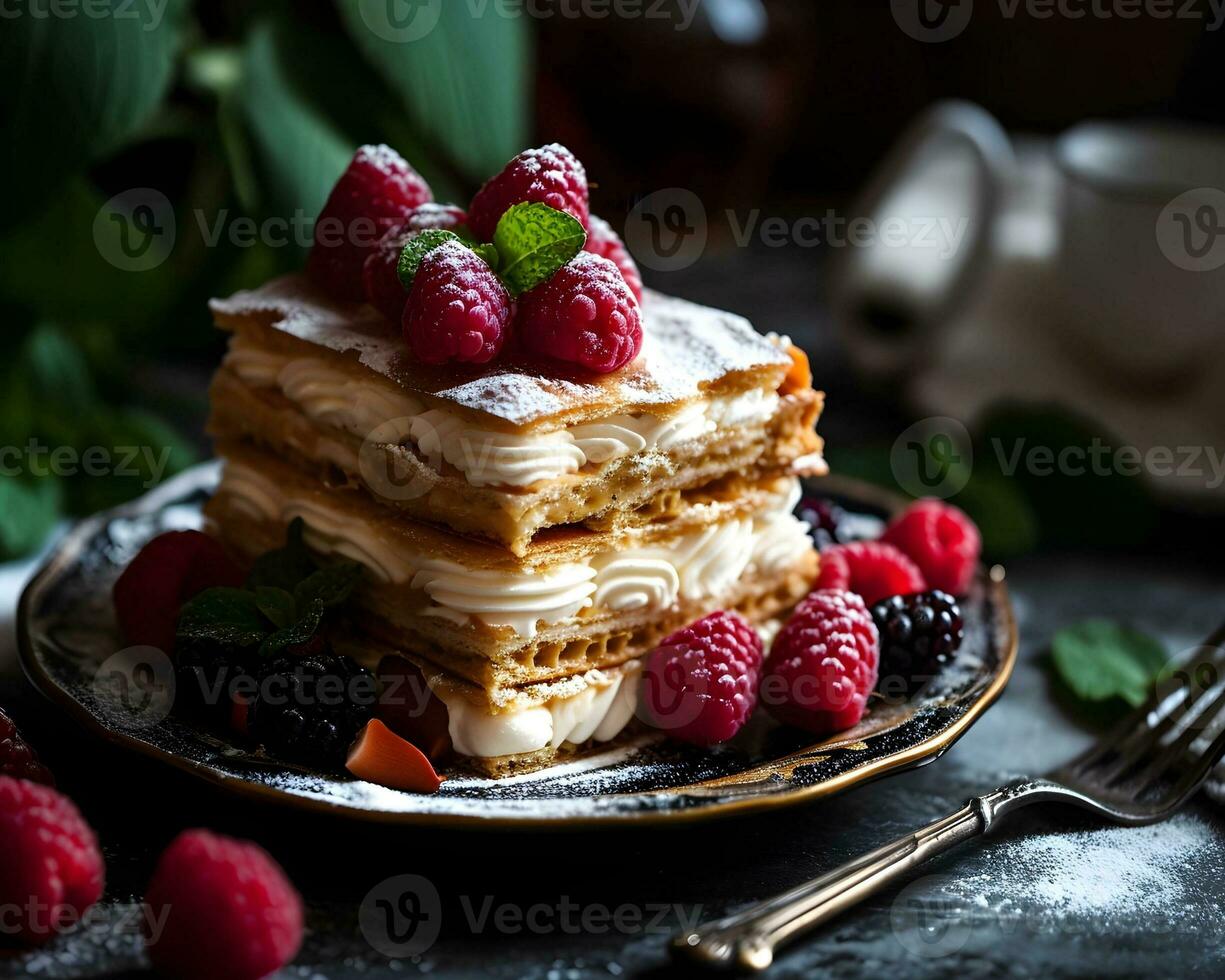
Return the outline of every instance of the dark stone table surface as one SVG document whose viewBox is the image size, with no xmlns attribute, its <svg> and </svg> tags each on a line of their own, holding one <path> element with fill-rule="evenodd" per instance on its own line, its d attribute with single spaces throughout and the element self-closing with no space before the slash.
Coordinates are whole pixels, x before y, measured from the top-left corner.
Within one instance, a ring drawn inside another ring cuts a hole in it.
<svg viewBox="0 0 1225 980">
<path fill-rule="evenodd" d="M 238 802 L 157 765 L 102 746 L 59 716 L 20 679 L 12 652 L 10 617 L 0 647 L 0 704 L 12 711 L 99 832 L 109 865 L 105 902 L 84 928 L 31 955 L 0 957 L 0 976 L 86 977 L 122 975 L 142 969 L 135 905 L 161 847 L 183 827 L 204 826 L 258 840 L 282 862 L 309 902 L 309 934 L 287 977 L 495 976 L 569 980 L 588 977 L 674 976 L 666 954 L 666 938 L 682 923 L 723 913 L 811 877 L 942 814 L 1014 775 L 1039 772 L 1081 748 L 1093 734 L 1058 698 L 1044 659 L 1051 632 L 1088 615 L 1114 616 L 1160 634 L 1173 653 L 1192 646 L 1225 615 L 1225 579 L 1210 572 L 1064 556 L 1030 558 L 1007 569 L 1021 625 L 1022 654 L 1015 678 L 999 703 L 944 757 L 928 767 L 853 790 L 838 798 L 769 815 L 676 829 L 572 834 L 446 833 L 420 829 L 379 829 Z M 1225 970 L 1225 813 L 1204 798 L 1170 823 L 1147 829 L 1105 828 L 1072 811 L 1022 813 L 989 840 L 968 844 L 788 951 L 775 963 L 771 976 L 1220 976 Z M 439 891 L 437 942 L 413 959 L 389 960 L 363 936 L 356 913 L 364 896 L 388 878 L 406 874 L 422 876 Z M 7 610 L 23 572 L 11 568 L 0 575 Z"/>
</svg>

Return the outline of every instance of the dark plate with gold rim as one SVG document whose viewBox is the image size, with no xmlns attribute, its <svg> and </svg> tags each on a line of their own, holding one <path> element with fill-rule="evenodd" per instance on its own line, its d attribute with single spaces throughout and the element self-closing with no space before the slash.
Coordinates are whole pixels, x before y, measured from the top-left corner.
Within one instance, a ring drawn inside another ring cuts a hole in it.
<svg viewBox="0 0 1225 980">
<path fill-rule="evenodd" d="M 363 820 L 473 827 L 574 827 L 708 819 L 810 801 L 863 782 L 934 761 L 956 741 L 1003 691 L 1015 663 L 1017 641 L 1015 624 L 1001 569 L 981 570 L 965 603 L 966 638 L 954 661 L 922 691 L 908 699 L 875 699 L 859 727 L 813 745 L 812 736 L 776 725 L 760 710 L 734 740 L 713 749 L 697 749 L 645 732 L 629 735 L 614 745 L 537 773 L 497 781 L 454 771 L 435 795 L 403 793 L 338 775 L 294 767 L 202 729 L 173 712 L 173 671 L 167 658 L 151 648 L 120 649 L 110 598 L 112 584 L 123 567 L 147 540 L 166 530 L 200 526 L 201 508 L 217 482 L 217 465 L 207 464 L 188 471 L 132 504 L 85 520 L 64 537 L 22 595 L 18 624 L 22 665 L 34 685 L 84 727 L 106 740 L 165 762 L 234 793 Z M 813 491 L 835 498 L 867 526 L 885 516 L 898 501 L 872 488 L 827 478 Z"/>
</svg>

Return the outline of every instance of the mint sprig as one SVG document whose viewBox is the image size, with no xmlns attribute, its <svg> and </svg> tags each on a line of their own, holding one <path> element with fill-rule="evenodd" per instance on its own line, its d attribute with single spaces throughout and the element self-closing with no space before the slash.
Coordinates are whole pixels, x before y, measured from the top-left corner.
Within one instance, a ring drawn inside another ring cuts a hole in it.
<svg viewBox="0 0 1225 980">
<path fill-rule="evenodd" d="M 503 214 L 496 227 L 493 242 L 499 257 L 499 276 L 512 296 L 517 296 L 548 280 L 582 249 L 586 241 L 586 233 L 581 223 L 571 215 L 543 204 L 534 202 L 514 205 Z"/>
<path fill-rule="evenodd" d="M 1052 642 L 1052 657 L 1056 670 L 1073 694 L 1083 701 L 1101 703 L 1118 697 L 1135 708 L 1146 700 L 1154 683 L 1168 659 L 1165 647 L 1153 637 L 1106 619 L 1091 619 L 1059 631 Z"/>
<path fill-rule="evenodd" d="M 449 241 L 453 241 L 463 245 L 468 245 L 461 237 L 452 231 L 443 229 L 427 229 L 415 235 L 407 241 L 401 252 L 397 267 L 397 275 L 406 291 L 412 288 L 413 281 L 422 261 L 429 252 Z"/>
<path fill-rule="evenodd" d="M 181 612 L 176 635 L 181 640 L 201 640 L 243 648 L 259 647 L 261 657 L 271 657 L 286 648 L 309 641 L 318 631 L 328 609 L 344 604 L 362 576 L 362 566 L 353 562 L 342 562 L 319 568 L 303 541 L 304 523 L 299 517 L 289 525 L 285 546 L 258 557 L 243 588 L 216 587 L 205 590 L 187 602 Z"/>
</svg>

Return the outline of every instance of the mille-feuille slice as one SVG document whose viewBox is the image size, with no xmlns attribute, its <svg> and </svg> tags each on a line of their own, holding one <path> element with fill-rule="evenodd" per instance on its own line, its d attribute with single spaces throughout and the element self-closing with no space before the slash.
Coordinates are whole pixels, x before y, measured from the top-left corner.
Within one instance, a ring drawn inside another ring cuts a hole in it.
<svg viewBox="0 0 1225 980">
<path fill-rule="evenodd" d="M 357 560 L 369 571 L 357 594 L 362 632 L 420 656 L 483 688 L 496 703 L 500 692 L 581 672 L 617 666 L 649 652 L 663 635 L 717 609 L 736 608 L 756 619 L 768 619 L 791 607 L 812 587 L 819 565 L 806 525 L 791 515 L 800 488 L 792 477 L 749 488 L 737 482 L 683 499 L 666 519 L 612 533 L 570 526 L 542 532 L 524 557 L 498 546 L 404 518 L 354 488 L 323 486 L 295 467 L 240 445 L 221 444 L 218 448 L 226 463 L 221 482 L 205 512 L 232 550 L 250 558 L 278 545 L 291 521 L 303 518 L 305 542 L 322 556 Z"/>
<path fill-rule="evenodd" d="M 632 526 L 664 492 L 692 489 L 734 472 L 756 479 L 824 472 L 820 438 L 813 432 L 823 399 L 813 388 L 804 356 L 786 342 L 764 338 L 740 317 L 649 292 L 643 306 L 644 350 L 637 362 L 622 371 L 602 377 L 506 357 L 496 366 L 431 368 L 412 359 L 396 327 L 369 307 L 337 304 L 297 275 L 211 303 L 217 325 L 233 334 L 228 354 L 213 383 L 210 431 L 221 442 L 255 442 L 318 474 L 360 485 L 381 502 L 410 517 L 490 539 L 523 556 L 541 529 L 579 522 L 605 528 Z"/>
</svg>

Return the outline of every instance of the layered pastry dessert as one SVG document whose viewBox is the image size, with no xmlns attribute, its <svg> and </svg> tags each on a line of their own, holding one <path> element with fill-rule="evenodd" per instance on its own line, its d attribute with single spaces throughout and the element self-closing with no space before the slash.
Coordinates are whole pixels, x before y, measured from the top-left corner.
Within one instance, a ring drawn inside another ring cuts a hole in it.
<svg viewBox="0 0 1225 980">
<path fill-rule="evenodd" d="M 635 717 L 642 660 L 665 635 L 715 610 L 735 610 L 765 628 L 809 592 L 819 569 L 807 525 L 793 516 L 801 475 L 822 472 L 821 443 L 813 430 L 821 407 L 802 354 L 784 339 L 763 337 L 740 317 L 641 289 L 631 260 L 607 225 L 596 224 L 600 239 L 515 300 L 509 340 L 491 357 L 440 356 L 410 325 L 412 289 L 391 300 L 410 307 L 394 319 L 371 284 L 378 254 L 365 266 L 368 303 L 355 303 L 315 250 L 309 275 L 291 275 L 210 305 L 217 325 L 230 334 L 228 350 L 212 384 L 210 430 L 225 469 L 206 516 L 228 549 L 248 561 L 278 546 L 292 521 L 301 519 L 305 544 L 323 560 L 357 561 L 365 571 L 344 630 L 331 643 L 371 669 L 391 654 L 411 661 L 445 709 L 450 750 L 485 772 L 503 774 L 547 765 L 561 753 L 616 739 Z M 538 294 L 574 271 L 575 294 L 621 310 L 626 343 L 586 356 L 561 357 L 564 336 L 546 351 L 534 324 L 558 315 Z M 481 260 L 447 235 L 439 234 L 415 273 L 419 285 L 438 255 L 447 255 L 442 290 Z M 480 194 L 461 225 L 452 209 L 425 208 L 448 231 L 482 228 Z M 405 245 L 422 234 L 393 230 L 396 272 L 403 279 Z M 613 247 L 620 263 L 596 254 Z M 495 315 L 479 322 L 497 331 Z"/>
<path fill-rule="evenodd" d="M 801 477 L 825 471 L 815 426 L 822 408 L 805 355 L 785 338 L 759 335 L 744 318 L 646 290 L 629 253 L 609 226 L 589 212 L 585 171 L 569 150 L 553 145 L 519 154 L 463 208 L 435 203 L 421 176 L 388 147 L 362 147 L 329 195 L 305 269 L 210 304 L 229 345 L 211 386 L 210 432 L 223 465 L 219 484 L 205 508 L 206 531 L 161 535 L 141 550 L 114 588 L 117 615 L 127 640 L 173 648 L 182 698 L 267 754 L 403 789 L 437 790 L 440 770 L 457 766 L 495 776 L 527 772 L 649 725 L 701 746 L 728 740 L 753 712 L 767 639 L 818 581 L 819 561 L 807 523 L 795 516 Z M 814 729 L 848 718 L 806 707 Z"/>
<path fill-rule="evenodd" d="M 277 546 L 294 517 L 304 520 L 306 543 L 319 554 L 358 561 L 369 573 L 355 595 L 361 628 L 340 645 L 372 667 L 389 651 L 411 658 L 447 707 L 453 749 L 490 771 L 505 772 L 550 762 L 559 751 L 615 738 L 634 717 L 639 662 L 665 634 L 716 609 L 738 609 L 756 623 L 769 623 L 808 593 L 818 569 L 807 526 L 791 514 L 799 497 L 798 474 L 821 471 L 820 443 L 812 429 L 821 404 L 784 342 L 760 337 L 740 318 L 648 293 L 642 304 L 643 353 L 633 366 L 596 378 L 551 378 L 506 364 L 493 371 L 441 370 L 415 362 L 392 326 L 376 311 L 335 303 L 303 277 L 292 276 L 212 305 L 218 325 L 231 332 L 229 351 L 213 383 L 210 429 L 226 467 L 207 514 L 228 546 L 250 559 Z"/>
</svg>

